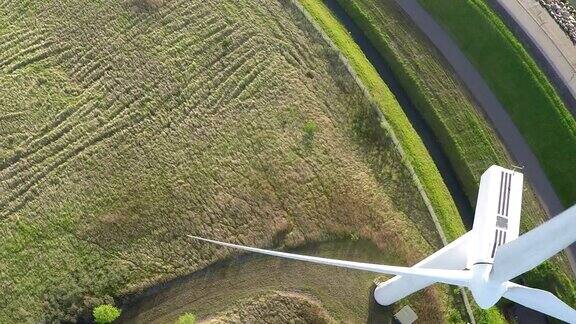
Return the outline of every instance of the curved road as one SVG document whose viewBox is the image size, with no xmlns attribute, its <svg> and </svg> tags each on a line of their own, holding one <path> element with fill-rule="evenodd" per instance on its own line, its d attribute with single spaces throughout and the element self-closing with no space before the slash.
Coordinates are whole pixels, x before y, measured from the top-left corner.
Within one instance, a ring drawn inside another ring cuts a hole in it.
<svg viewBox="0 0 576 324">
<path fill-rule="evenodd" d="M 394 0 L 405 13 L 413 22 L 427 37 L 443 55 L 470 92 L 492 124 L 509 151 L 517 162 L 524 167 L 523 172 L 531 183 L 544 207 L 550 216 L 554 216 L 565 210 L 539 163 L 539 162 L 502 105 L 479 73 L 447 33 L 421 6 L 416 0 Z M 568 257 L 573 269 L 576 273 L 576 244 L 572 244 L 568 249 Z"/>
</svg>

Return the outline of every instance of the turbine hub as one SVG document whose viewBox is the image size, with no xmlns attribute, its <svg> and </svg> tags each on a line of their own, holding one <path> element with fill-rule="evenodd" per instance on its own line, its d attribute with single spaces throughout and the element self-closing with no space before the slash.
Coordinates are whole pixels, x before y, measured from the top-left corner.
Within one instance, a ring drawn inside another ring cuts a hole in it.
<svg viewBox="0 0 576 324">
<path fill-rule="evenodd" d="M 486 309 L 492 307 L 502 296 L 506 290 L 505 283 L 501 283 L 490 279 L 490 273 L 492 269 L 492 264 L 477 264 L 472 267 L 473 273 L 471 283 L 469 287 L 476 302 L 482 309 Z"/>
</svg>

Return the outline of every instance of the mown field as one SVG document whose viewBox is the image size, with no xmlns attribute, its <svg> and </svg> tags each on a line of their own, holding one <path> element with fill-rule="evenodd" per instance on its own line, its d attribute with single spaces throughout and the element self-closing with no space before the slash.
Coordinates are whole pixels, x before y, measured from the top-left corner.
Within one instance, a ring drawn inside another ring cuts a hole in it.
<svg viewBox="0 0 576 324">
<path fill-rule="evenodd" d="M 338 57 L 293 5 L 286 1 L 186 1 L 134 0 L 113 2 L 68 0 L 57 2 L 5 1 L 0 8 L 0 252 L 0 322 L 27 322 L 71 320 L 97 303 L 202 269 L 231 253 L 184 238 L 189 233 L 222 240 L 278 248 L 353 236 L 370 240 L 383 251 L 395 251 L 393 264 L 413 264 L 442 245 L 431 215 L 390 134 L 383 128 L 372 103 L 363 93 Z M 437 304 L 430 318 L 458 321 L 462 315 L 451 294 L 437 288 L 414 306 L 418 311 Z M 349 311 L 344 308 L 329 314 L 338 320 Z M 312 283 L 309 293 L 325 303 L 320 297 Z"/>
<path fill-rule="evenodd" d="M 461 49 L 476 67 L 507 111 L 533 151 L 565 207 L 572 206 L 576 201 L 576 179 L 572 176 L 574 169 L 574 158 L 576 154 L 576 122 L 549 81 L 517 39 L 485 2 L 481 0 L 452 1 L 448 0 L 419 0 L 429 13 L 448 30 Z"/>
<path fill-rule="evenodd" d="M 424 36 L 403 13 L 394 1 L 357 0 L 353 1 L 342 1 L 338 1 L 365 33 L 381 54 L 390 64 L 392 69 L 415 104 L 433 130 L 445 150 L 472 205 L 476 202 L 477 192 L 481 174 L 492 164 L 507 166 L 515 164 L 494 131 L 479 113 L 480 110 L 463 85 L 454 75 L 449 66 Z M 566 258 L 561 256 L 527 277 L 526 283 L 553 291 L 568 302 L 576 302 L 575 283 Z M 523 203 L 522 226 L 525 231 L 543 222 L 547 217 L 529 184 L 525 183 L 526 189 L 523 195 Z"/>
</svg>

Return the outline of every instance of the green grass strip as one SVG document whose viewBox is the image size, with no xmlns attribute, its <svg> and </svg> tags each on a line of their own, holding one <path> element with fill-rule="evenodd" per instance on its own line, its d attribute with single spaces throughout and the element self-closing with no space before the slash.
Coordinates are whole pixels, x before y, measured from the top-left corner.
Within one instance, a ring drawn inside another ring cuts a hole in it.
<svg viewBox="0 0 576 324">
<path fill-rule="evenodd" d="M 466 231 L 451 196 L 426 148 L 391 92 L 378 73 L 365 56 L 363 52 L 340 23 L 330 12 L 322 2 L 317 0 L 299 0 L 299 1 L 337 47 L 348 61 L 348 63 L 371 95 L 393 130 L 405 154 L 406 158 L 413 168 L 423 187 L 438 218 L 440 224 L 448 241 L 452 241 Z"/>
<path fill-rule="evenodd" d="M 474 64 L 505 108 L 534 152 L 563 204 L 568 207 L 576 202 L 576 178 L 572 176 L 576 154 L 576 122 L 570 114 L 549 81 L 520 43 L 495 13 L 481 0 L 418 0 L 434 18 L 446 28 L 470 60 Z"/>
</svg>

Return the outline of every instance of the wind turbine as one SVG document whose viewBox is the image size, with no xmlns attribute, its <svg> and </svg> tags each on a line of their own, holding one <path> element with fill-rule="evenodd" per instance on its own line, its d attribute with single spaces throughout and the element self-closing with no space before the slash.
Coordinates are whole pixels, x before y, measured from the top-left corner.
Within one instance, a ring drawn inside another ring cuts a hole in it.
<svg viewBox="0 0 576 324">
<path fill-rule="evenodd" d="M 481 178 L 473 229 L 412 267 L 392 266 L 323 258 L 262 249 L 217 241 L 189 235 L 192 238 L 233 248 L 285 258 L 397 276 L 378 285 L 374 292 L 375 300 L 382 305 L 389 305 L 419 290 L 436 283 L 442 283 L 466 287 L 470 290 L 477 304 L 484 309 L 491 307 L 502 297 L 569 323 L 576 323 L 576 311 L 551 293 L 543 290 L 526 287 L 508 281 L 532 269 L 576 241 L 576 205 L 570 208 L 536 228 L 518 237 L 519 233 L 523 178 L 522 173 L 491 165 Z"/>
</svg>

